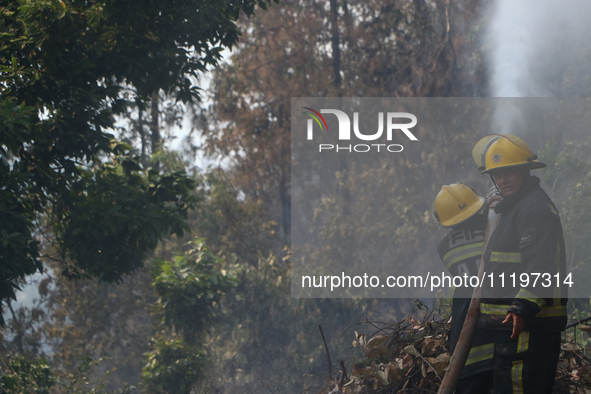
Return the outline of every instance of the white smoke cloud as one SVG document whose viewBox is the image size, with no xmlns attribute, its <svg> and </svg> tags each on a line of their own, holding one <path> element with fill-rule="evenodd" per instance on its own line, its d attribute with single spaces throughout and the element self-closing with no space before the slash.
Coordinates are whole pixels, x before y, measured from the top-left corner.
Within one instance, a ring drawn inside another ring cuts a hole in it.
<svg viewBox="0 0 591 394">
<path fill-rule="evenodd" d="M 497 0 L 492 6 L 492 15 L 488 28 L 485 45 L 490 74 L 489 90 L 492 97 L 568 97 L 591 96 L 591 2 L 587 0 Z M 511 100 L 502 100 L 496 110 L 493 121 L 493 130 L 498 133 L 521 134 L 526 122 L 517 107 L 513 105 Z"/>
<path fill-rule="evenodd" d="M 496 0 L 487 36 L 488 58 L 491 75 L 490 88 L 492 97 L 544 97 L 589 95 L 589 85 L 583 86 L 569 79 L 576 79 L 589 71 L 589 66 L 582 61 L 591 49 L 591 3 L 587 0 L 570 0 L 566 1 L 550 0 Z"/>
</svg>

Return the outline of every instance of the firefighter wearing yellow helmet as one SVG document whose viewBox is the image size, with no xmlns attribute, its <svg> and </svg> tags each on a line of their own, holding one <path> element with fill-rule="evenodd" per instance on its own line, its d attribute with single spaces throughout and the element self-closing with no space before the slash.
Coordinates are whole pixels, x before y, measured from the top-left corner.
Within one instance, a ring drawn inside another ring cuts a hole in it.
<svg viewBox="0 0 591 394">
<path fill-rule="evenodd" d="M 520 138 L 511 134 L 503 135 L 493 135 L 486 136 L 476 143 L 473 149 L 472 155 L 482 174 L 489 174 L 503 196 L 507 197 L 516 193 L 521 188 L 521 181 L 529 178 L 529 170 L 537 169 L 546 167 L 546 164 L 538 161 L 537 157 L 530 148 L 527 143 Z M 507 177 L 513 177 L 508 180 Z"/>
<path fill-rule="evenodd" d="M 485 169 L 481 173 L 489 173 L 500 168 L 524 167 L 530 169 L 534 169 L 546 167 L 546 164 L 538 161 L 536 156 L 525 142 L 517 137 L 513 136 L 498 136 L 494 141 L 486 152 L 485 157 Z"/>
<path fill-rule="evenodd" d="M 484 207 L 485 199 L 476 195 L 472 189 L 462 184 L 453 184 L 451 185 L 444 185 L 436 198 L 434 204 L 434 215 L 439 225 L 443 227 L 452 227 L 467 220 L 480 211 Z"/>
<path fill-rule="evenodd" d="M 449 185 L 444 185 L 436 196 L 433 206 L 433 214 L 439 226 L 452 229 L 438 244 L 438 253 L 443 263 L 451 275 L 462 277 L 467 274 L 470 278 L 477 275 L 483 249 L 486 224 L 486 217 L 483 213 L 485 199 L 478 196 L 474 190 L 462 184 L 457 183 Z M 472 287 L 456 287 L 454 291 L 451 311 L 450 350 L 453 355 L 467 314 L 473 291 Z M 492 345 L 490 339 L 483 335 L 477 330 L 473 343 L 476 350 L 468 360 L 460 378 L 459 387 L 463 387 L 462 391 L 456 391 L 456 393 L 469 393 L 473 391 L 473 387 L 465 384 L 465 380 L 470 382 L 470 377 L 492 367 L 491 360 L 478 360 L 478 350 L 483 346 Z"/>
<path fill-rule="evenodd" d="M 471 153 L 481 173 L 490 175 L 504 198 L 493 208 L 501 218 L 483 254 L 484 268 L 498 282 L 484 281 L 478 324 L 478 332 L 491 339 L 494 345 L 481 349 L 480 360 L 489 359 L 492 367 L 472 377 L 473 385 L 481 388 L 477 392 L 486 392 L 492 386 L 495 393 L 551 393 L 559 355 L 561 332 L 566 324 L 566 287 L 556 281 L 533 281 L 536 276 L 546 278 L 566 278 L 566 265 L 565 246 L 562 228 L 557 208 L 540 185 L 540 179 L 530 175 L 530 171 L 547 166 L 540 162 L 525 141 L 513 135 L 489 135 L 478 141 Z M 500 276 L 507 278 L 516 277 L 516 281 L 508 280 L 500 283 Z M 521 278 L 533 279 L 527 282 Z"/>
</svg>

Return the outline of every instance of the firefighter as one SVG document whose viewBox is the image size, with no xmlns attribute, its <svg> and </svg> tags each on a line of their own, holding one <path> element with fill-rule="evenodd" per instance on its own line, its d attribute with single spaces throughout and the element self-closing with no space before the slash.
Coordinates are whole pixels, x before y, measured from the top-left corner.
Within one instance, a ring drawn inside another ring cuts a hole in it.
<svg viewBox="0 0 591 394">
<path fill-rule="evenodd" d="M 489 174 L 504 198 L 493 209 L 502 217 L 491 237 L 483 256 L 486 271 L 494 279 L 484 282 L 477 330 L 494 341 L 494 347 L 483 349 L 481 357 L 492 360 L 494 370 L 480 374 L 479 378 L 484 383 L 480 392 L 486 393 L 491 384 L 495 393 L 531 393 L 540 394 L 551 393 L 560 350 L 561 333 L 567 322 L 566 311 L 567 293 L 564 237 L 557 208 L 540 186 L 540 179 L 529 174 L 531 170 L 545 167 L 522 139 L 512 135 L 489 135 L 480 140 L 473 149 L 473 156 L 483 174 Z"/>
<path fill-rule="evenodd" d="M 432 212 L 439 226 L 452 229 L 440 242 L 437 249 L 442 261 L 452 276 L 477 276 L 483 248 L 487 218 L 483 213 L 486 201 L 477 195 L 474 190 L 462 184 L 450 184 L 442 187 L 435 200 Z M 477 330 L 474 341 L 456 390 L 456 394 L 469 393 L 475 392 L 481 385 L 480 380 L 474 377 L 478 377 L 480 373 L 492 370 L 492 358 L 481 359 L 480 354 L 483 347 L 493 347 L 490 335 L 482 335 L 481 330 Z M 459 287 L 454 289 L 452 308 L 452 317 L 450 335 L 450 350 L 453 354 L 468 311 L 473 291 L 473 287 Z"/>
</svg>

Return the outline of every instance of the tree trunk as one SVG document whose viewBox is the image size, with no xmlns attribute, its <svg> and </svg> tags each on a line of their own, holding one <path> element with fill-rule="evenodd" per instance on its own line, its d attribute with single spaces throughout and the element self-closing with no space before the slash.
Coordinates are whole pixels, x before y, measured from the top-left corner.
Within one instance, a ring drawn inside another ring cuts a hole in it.
<svg viewBox="0 0 591 394">
<path fill-rule="evenodd" d="M 145 168 L 147 164 L 146 154 L 147 144 L 146 136 L 145 132 L 143 128 L 143 111 L 140 107 L 138 110 L 138 124 L 137 122 L 138 133 L 140 137 L 141 143 L 141 162 L 144 167 Z"/>
<path fill-rule="evenodd" d="M 159 151 L 161 147 L 161 139 L 159 127 L 159 95 L 158 91 L 152 92 L 151 111 L 151 122 L 150 126 L 151 132 L 151 141 L 152 155 Z M 153 168 L 159 169 L 160 165 L 159 161 L 153 161 Z"/>
<path fill-rule="evenodd" d="M 333 82 L 335 87 L 337 91 L 337 96 L 342 96 L 342 80 L 340 72 L 341 63 L 340 54 L 340 35 L 338 25 L 338 8 L 336 0 L 330 0 L 331 24 L 331 36 L 332 52 L 333 68 L 334 78 Z"/>
</svg>

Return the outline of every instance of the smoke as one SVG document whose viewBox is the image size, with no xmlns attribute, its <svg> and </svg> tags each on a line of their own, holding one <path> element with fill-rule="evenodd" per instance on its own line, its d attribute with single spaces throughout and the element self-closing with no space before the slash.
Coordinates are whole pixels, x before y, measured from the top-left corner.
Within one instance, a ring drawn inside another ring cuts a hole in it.
<svg viewBox="0 0 591 394">
<path fill-rule="evenodd" d="M 495 97 L 591 97 L 591 2 L 584 0 L 559 1 L 555 0 L 497 0 L 492 6 L 492 14 L 485 40 L 485 45 L 490 74 L 490 95 Z M 505 133 L 520 129 L 523 124 L 519 111 L 509 102 L 503 100 L 497 109 L 494 119 L 494 128 L 496 132 Z"/>
<path fill-rule="evenodd" d="M 584 71 L 589 71 L 589 66 L 582 63 L 589 59 L 589 52 L 591 48 L 591 2 L 584 0 L 559 1 L 555 0 L 497 0 L 487 36 L 488 58 L 491 69 L 491 92 L 493 97 L 545 97 L 589 95 L 589 84 L 582 86 L 566 79 L 582 76 Z M 586 76 L 587 83 L 590 78 Z"/>
</svg>

